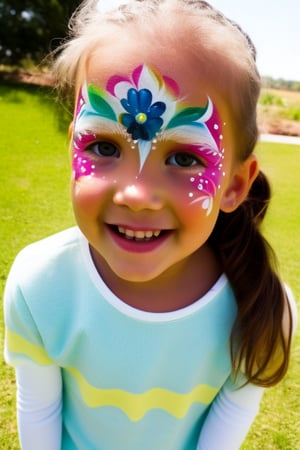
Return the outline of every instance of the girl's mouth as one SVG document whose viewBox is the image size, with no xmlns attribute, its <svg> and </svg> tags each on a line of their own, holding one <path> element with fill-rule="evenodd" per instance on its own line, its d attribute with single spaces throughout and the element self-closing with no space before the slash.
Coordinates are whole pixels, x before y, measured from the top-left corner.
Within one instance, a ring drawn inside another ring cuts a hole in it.
<svg viewBox="0 0 300 450">
<path fill-rule="evenodd" d="M 155 249 L 165 242 L 165 241 L 172 232 L 172 230 L 145 229 L 143 230 L 128 228 L 126 226 L 116 225 L 109 225 L 108 228 L 113 239 L 114 239 L 115 243 L 125 250 L 131 252 L 147 252 L 151 251 Z"/>
<path fill-rule="evenodd" d="M 126 239 L 130 240 L 141 241 L 149 241 L 159 237 L 162 232 L 161 230 L 134 230 L 126 228 L 122 226 L 116 226 L 117 230 L 119 234 L 123 235 Z"/>
</svg>

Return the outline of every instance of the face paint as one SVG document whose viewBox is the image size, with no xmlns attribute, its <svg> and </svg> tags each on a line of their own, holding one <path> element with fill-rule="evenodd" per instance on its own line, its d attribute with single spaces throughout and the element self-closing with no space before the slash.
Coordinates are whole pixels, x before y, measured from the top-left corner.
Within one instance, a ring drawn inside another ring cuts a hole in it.
<svg viewBox="0 0 300 450">
<path fill-rule="evenodd" d="M 84 149 L 90 144 L 95 141 L 97 135 L 93 134 L 81 134 L 77 133 L 74 137 L 73 142 L 73 171 L 75 180 L 82 176 L 93 176 L 94 174 L 95 165 L 93 163 L 87 156 L 84 152 Z"/>
<path fill-rule="evenodd" d="M 73 144 L 74 152 L 73 167 L 75 179 L 84 176 L 93 176 L 94 165 L 84 153 L 86 146 L 96 140 L 97 130 L 101 134 L 105 128 L 123 135 L 133 148 L 138 147 L 141 171 L 150 152 L 156 148 L 156 143 L 165 140 L 177 140 L 181 143 L 186 140 L 190 147 L 191 153 L 197 153 L 205 162 L 205 168 L 190 178 L 193 192 L 188 193 L 189 203 L 201 202 L 202 207 L 209 214 L 211 210 L 214 196 L 220 186 L 221 178 L 225 175 L 222 169 L 222 162 L 224 151 L 222 147 L 222 129 L 219 115 L 215 106 L 209 97 L 204 107 L 187 107 L 179 98 L 179 90 L 175 81 L 167 77 L 162 76 L 144 64 L 135 69 L 130 77 L 113 76 L 109 79 L 105 91 L 91 84 L 84 84 L 79 94 L 76 111 Z"/>
<path fill-rule="evenodd" d="M 191 200 L 191 204 L 201 202 L 203 209 L 207 209 L 207 215 L 210 213 L 213 205 L 213 199 L 221 185 L 220 186 L 221 177 L 226 174 L 221 170 L 223 166 L 222 161 L 224 157 L 223 154 L 205 146 L 191 146 L 191 152 L 199 155 L 203 161 L 207 162 L 207 166 L 200 172 L 191 177 L 190 181 L 193 187 L 194 191 L 189 193 L 189 197 Z"/>
</svg>

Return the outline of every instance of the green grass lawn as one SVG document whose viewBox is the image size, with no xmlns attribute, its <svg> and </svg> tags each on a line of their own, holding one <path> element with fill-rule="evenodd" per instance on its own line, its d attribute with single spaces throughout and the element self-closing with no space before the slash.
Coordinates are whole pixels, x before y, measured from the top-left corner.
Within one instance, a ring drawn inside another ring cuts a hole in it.
<svg viewBox="0 0 300 450">
<path fill-rule="evenodd" d="M 264 225 L 265 234 L 278 254 L 281 272 L 285 280 L 291 286 L 297 301 L 299 311 L 300 287 L 300 189 L 299 178 L 300 146 L 264 143 L 258 145 L 257 152 L 263 169 L 268 174 L 272 184 L 273 192 L 273 201 Z M 275 449 L 294 450 L 300 450 L 300 340 L 299 325 L 294 342 L 289 372 L 284 381 L 275 387 L 268 389 L 265 393 L 260 412 L 250 432 L 247 440 L 242 449 L 247 450 Z"/>
<path fill-rule="evenodd" d="M 0 90 L 0 146 L 1 152 L 0 167 L 1 171 L 0 222 L 0 267 L 1 295 L 9 268 L 17 252 L 27 244 L 74 224 L 69 197 L 69 159 L 67 145 L 67 125 L 66 115 L 53 101 L 53 96 L 49 90 L 31 87 L 1 85 Z M 282 272 L 286 281 L 292 288 L 298 300 L 300 297 L 300 283 L 299 279 L 300 259 L 300 238 L 299 227 L 300 223 L 299 180 L 298 175 L 300 156 L 300 147 L 265 143 L 259 145 L 257 151 L 262 166 L 270 177 L 273 185 L 274 198 L 265 225 L 265 233 L 278 253 Z M 300 449 L 300 340 L 298 334 L 295 339 L 290 370 L 285 380 L 277 386 L 266 391 L 259 414 L 242 449 L 253 450 L 276 449 L 293 450 Z M 18 449 L 15 416 L 15 386 L 13 372 L 4 362 L 1 354 L 0 363 L 0 448 L 4 450 Z M 0 346 L 2 354 L 3 342 L 3 317 L 1 308 L 0 321 Z"/>
<path fill-rule="evenodd" d="M 0 88 L 0 146 L 1 152 L 0 165 L 1 183 L 0 206 L 0 283 L 1 295 L 9 268 L 17 252 L 25 245 L 52 233 L 63 229 L 74 223 L 70 205 L 68 181 L 70 177 L 68 148 L 66 139 L 68 125 L 64 114 L 53 101 L 53 94 L 48 90 L 31 87 L 2 86 Z M 5 365 L 2 358 L 3 338 L 3 317 L 1 306 L 0 325 L 0 345 L 1 349 L 0 366 L 0 450 L 18 449 L 15 420 L 14 403 L 15 388 L 12 370 Z"/>
</svg>

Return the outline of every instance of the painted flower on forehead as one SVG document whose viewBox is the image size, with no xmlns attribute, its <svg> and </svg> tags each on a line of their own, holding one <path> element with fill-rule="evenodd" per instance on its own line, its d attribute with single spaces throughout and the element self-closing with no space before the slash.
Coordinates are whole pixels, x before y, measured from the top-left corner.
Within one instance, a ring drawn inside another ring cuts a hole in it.
<svg viewBox="0 0 300 450">
<path fill-rule="evenodd" d="M 176 98 L 179 94 L 179 90 L 177 85 L 172 79 L 163 76 L 154 70 L 145 65 L 141 65 L 134 70 L 130 77 L 116 76 L 111 77 L 107 84 L 107 91 L 114 97 L 118 99 L 123 110 L 119 116 L 119 120 L 126 129 L 127 133 L 137 142 L 140 156 L 140 169 L 142 169 L 152 147 L 152 141 L 156 138 L 157 134 L 163 130 L 174 114 L 176 109 Z"/>
<path fill-rule="evenodd" d="M 131 134 L 134 140 L 139 140 L 150 141 L 155 138 L 156 134 L 161 128 L 163 124 L 163 120 L 160 116 L 166 111 L 166 104 L 160 101 L 152 104 L 152 93 L 147 89 L 142 89 L 139 91 L 132 88 L 128 92 L 127 99 L 122 99 L 121 104 L 128 113 L 121 114 L 120 118 L 121 122 L 126 128 L 128 133 Z"/>
</svg>

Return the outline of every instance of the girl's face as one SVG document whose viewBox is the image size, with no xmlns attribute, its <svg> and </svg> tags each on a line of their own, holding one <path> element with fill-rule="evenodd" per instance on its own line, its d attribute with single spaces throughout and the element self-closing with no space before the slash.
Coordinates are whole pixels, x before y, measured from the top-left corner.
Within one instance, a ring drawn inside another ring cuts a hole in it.
<svg viewBox="0 0 300 450">
<path fill-rule="evenodd" d="M 73 129 L 72 145 L 73 159 L 72 199 L 78 225 L 90 243 L 96 264 L 101 273 L 101 261 L 105 263 L 114 276 L 130 282 L 143 282 L 158 279 L 171 269 L 174 276 L 180 276 L 183 265 L 196 260 L 199 267 L 204 266 L 207 253 L 207 240 L 213 229 L 220 209 L 230 201 L 234 201 L 232 191 L 235 163 L 232 147 L 229 118 L 214 92 L 208 89 L 209 83 L 203 82 L 194 74 L 192 61 L 183 68 L 180 62 L 169 61 L 165 55 L 158 56 L 145 46 L 141 54 L 117 44 L 107 52 L 101 49 L 95 51 L 89 61 L 87 69 L 80 79 Z M 127 60 L 124 54 L 131 55 Z"/>
</svg>

